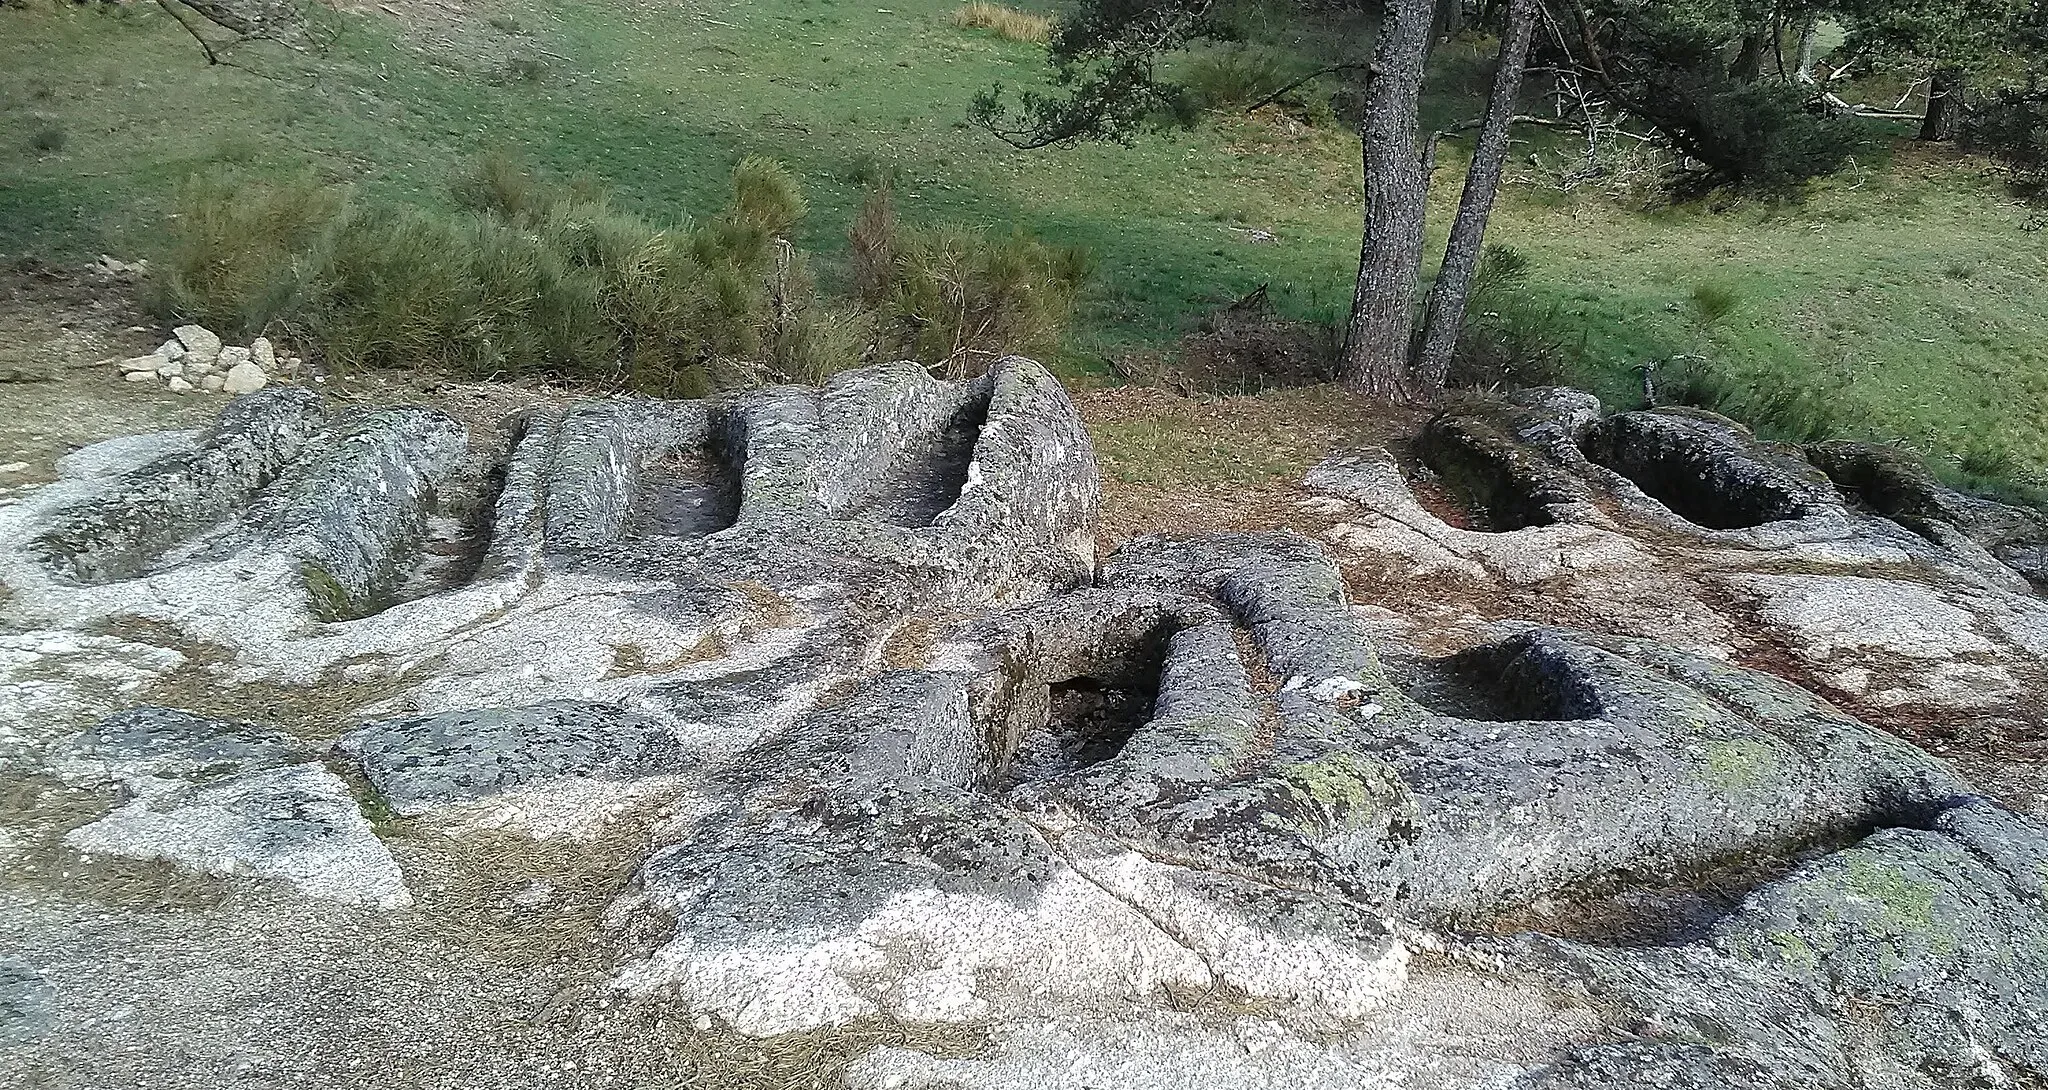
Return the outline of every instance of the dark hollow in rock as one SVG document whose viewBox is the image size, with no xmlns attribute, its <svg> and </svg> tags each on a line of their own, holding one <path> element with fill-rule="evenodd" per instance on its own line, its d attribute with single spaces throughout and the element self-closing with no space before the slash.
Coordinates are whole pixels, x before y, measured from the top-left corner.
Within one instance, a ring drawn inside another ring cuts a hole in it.
<svg viewBox="0 0 2048 1090">
<path fill-rule="evenodd" d="M 1591 684 L 1543 646 L 1518 639 L 1471 649 L 1441 658 L 1387 655 L 1382 661 L 1394 682 L 1416 703 L 1438 716 L 1482 722 L 1563 722 L 1598 718 L 1605 712 Z"/>
<path fill-rule="evenodd" d="M 1641 412 L 1621 414 L 1589 426 L 1577 443 L 1588 459 L 1629 479 L 1646 494 L 1685 520 L 1711 530 L 1738 530 L 1801 517 L 1808 512 L 1798 496 L 1774 478 L 1780 474 L 1702 425 L 1668 414 Z"/>
<path fill-rule="evenodd" d="M 1163 633 L 1153 633 L 1112 658 L 1089 665 L 1087 674 L 1046 682 L 1044 724 L 1026 727 L 1009 757 L 1004 789 L 1072 773 L 1116 757 L 1136 732 L 1152 719 L 1159 700 L 1167 642 Z"/>
<path fill-rule="evenodd" d="M 967 485 L 977 443 L 989 414 L 992 383 L 978 380 L 970 385 L 971 395 L 928 434 L 911 437 L 903 452 L 875 483 L 875 487 L 840 516 L 851 520 L 915 528 L 929 526 L 958 500 Z"/>
<path fill-rule="evenodd" d="M 1491 532 L 1508 532 L 1557 522 L 1551 505 L 1571 503 L 1576 499 L 1539 470 L 1528 450 L 1489 422 L 1472 417 L 1443 415 L 1430 420 L 1419 439 L 1417 450 L 1425 464 L 1436 473 L 1469 514 L 1473 528 Z"/>
<path fill-rule="evenodd" d="M 726 529 L 736 522 L 741 504 L 741 486 L 744 445 L 734 422 L 714 417 L 699 443 L 671 448 L 649 458 L 638 475 L 631 532 L 635 536 L 701 537 Z"/>
<path fill-rule="evenodd" d="M 2037 585 L 2048 589 L 2048 514 L 1969 495 L 1943 486 L 1917 458 L 1902 450 L 1882 444 L 1830 441 L 1807 448 L 1807 455 L 1853 503 L 1894 521 L 1935 544 L 1948 547 L 1957 533 L 1988 550 L 1994 557 Z"/>
<path fill-rule="evenodd" d="M 493 543 L 499 503 L 506 488 L 511 450 L 523 440 L 530 421 L 521 416 L 508 423 L 499 442 L 486 450 L 474 450 L 435 492 L 417 559 L 392 599 L 392 604 L 412 601 L 465 586 L 480 574 Z"/>
<path fill-rule="evenodd" d="M 1880 822 L 1831 834 L 1782 852 L 1748 852 L 1711 864 L 1689 867 L 1673 873 L 1616 875 L 1612 880 L 1569 896 L 1539 899 L 1536 904 L 1484 921 L 1484 930 L 1503 935 L 1533 931 L 1568 940 L 1611 947 L 1651 947 L 1689 942 L 1708 937 L 1715 925 L 1738 910 L 1749 894 L 1790 874 L 1801 865 L 1858 842 L 1885 823 Z"/>
</svg>

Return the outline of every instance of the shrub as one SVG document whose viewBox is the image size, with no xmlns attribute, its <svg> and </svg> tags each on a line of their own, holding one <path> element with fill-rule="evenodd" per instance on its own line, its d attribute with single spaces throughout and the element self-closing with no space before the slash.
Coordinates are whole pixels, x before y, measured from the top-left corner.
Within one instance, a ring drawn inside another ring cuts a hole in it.
<svg viewBox="0 0 2048 1090">
<path fill-rule="evenodd" d="M 1674 182 L 1680 192 L 1698 192 L 1726 185 L 1767 195 L 1786 195 L 1808 180 L 1837 171 L 1871 142 L 1871 129 L 1857 118 L 1827 118 L 1808 111 L 1806 93 L 1798 88 L 1775 84 L 1744 84 L 1722 81 L 1699 86 L 1670 86 L 1660 126 L 1673 135 L 1675 144 L 1698 165 L 1681 169 Z"/>
<path fill-rule="evenodd" d="M 857 299 L 868 307 L 879 307 L 884 301 L 894 277 L 897 225 L 890 189 L 885 186 L 870 191 L 849 231 L 849 255 L 853 291 Z"/>
<path fill-rule="evenodd" d="M 2012 183 L 2024 196 L 2037 197 L 2048 191 L 2048 88 L 2038 85 L 2004 88 L 1975 105 L 1964 121 L 1963 142 L 1971 149 L 1996 156 L 2012 170 Z"/>
<path fill-rule="evenodd" d="M 1047 17 L 1021 11 L 999 4 L 976 0 L 972 0 L 951 13 L 950 21 L 954 26 L 966 29 L 988 30 L 1005 39 L 1021 42 L 1042 43 L 1050 40 L 1051 20 Z"/>
<path fill-rule="evenodd" d="M 68 135 L 64 128 L 55 124 L 47 124 L 40 127 L 32 134 L 29 142 L 32 149 L 42 153 L 52 153 L 60 151 L 66 146 Z"/>
<path fill-rule="evenodd" d="M 858 301 L 876 313 L 875 350 L 914 359 L 957 375 L 971 373 L 1003 354 L 1033 350 L 1054 343 L 1064 330 L 1077 294 L 1091 271 L 1085 250 L 1046 244 L 1018 230 L 1006 235 L 954 227 L 904 229 L 898 225 L 887 188 L 871 191 L 849 233 L 853 282 Z"/>
<path fill-rule="evenodd" d="M 1830 117 L 1810 109 L 1811 90 L 1775 81 L 1752 81 L 1730 70 L 1725 45 L 1744 28 L 1731 6 L 1667 4 L 1636 0 L 1591 0 L 1592 20 L 1602 56 L 1603 81 L 1614 84 L 1617 96 L 1668 139 L 1681 158 L 1669 183 L 1682 194 L 1695 195 L 1726 186 L 1771 196 L 1789 194 L 1806 180 L 1841 169 L 1855 153 L 1873 143 L 1870 123 L 1858 118 Z"/>
<path fill-rule="evenodd" d="M 804 202 L 790 174 L 766 160 L 749 159 L 734 169 L 728 206 L 705 224 L 660 224 L 616 208 L 590 183 L 560 184 L 535 177 L 505 155 L 482 158 L 450 185 L 460 212 L 452 216 L 414 208 L 352 209 L 337 191 L 308 184 L 266 188 L 197 181 L 182 195 L 175 253 L 160 287 L 162 309 L 236 335 L 252 335 L 277 320 L 301 329 L 338 365 L 438 367 L 481 377 L 537 375 L 624 385 L 656 394 L 695 396 L 728 385 L 793 377 L 816 378 L 858 360 L 864 325 L 836 334 L 794 249 L 779 241 L 803 216 Z"/>
<path fill-rule="evenodd" d="M 1563 380 L 1574 341 L 1559 304 L 1542 304 L 1526 288 L 1529 259 L 1519 251 L 1504 245 L 1490 245 L 1485 249 L 1468 298 L 1465 320 L 1447 377 L 1447 385 L 1463 388 L 1550 385 Z"/>
<path fill-rule="evenodd" d="M 1654 370 L 1655 403 L 1667 405 L 1684 405 L 1711 410 L 1742 422 L 1766 438 L 1786 442 L 1805 443 L 1843 436 L 1846 425 L 1858 417 L 1854 405 L 1847 404 L 1841 383 L 1823 377 L 1812 382 L 1772 373 L 1741 381 L 1702 356 L 1681 356 Z"/>
<path fill-rule="evenodd" d="M 1690 302 L 1694 315 L 1705 324 L 1717 323 L 1733 312 L 1741 302 L 1740 293 L 1726 286 L 1704 283 L 1695 286 L 1690 295 Z"/>
<path fill-rule="evenodd" d="M 1196 108 L 1207 110 L 1219 110 L 1245 106 L 1274 93 L 1289 82 L 1291 66 L 1275 50 L 1253 45 L 1232 43 L 1193 52 L 1179 68 L 1176 81 L 1186 90 Z"/>
<path fill-rule="evenodd" d="M 349 206 L 346 193 L 303 176 L 275 183 L 236 184 L 224 178 L 194 178 L 180 187 L 175 197 L 179 213 L 169 223 L 170 250 L 157 262 L 152 289 L 157 310 L 200 323 L 233 338 L 252 337 L 303 306 L 307 288 Z"/>
</svg>

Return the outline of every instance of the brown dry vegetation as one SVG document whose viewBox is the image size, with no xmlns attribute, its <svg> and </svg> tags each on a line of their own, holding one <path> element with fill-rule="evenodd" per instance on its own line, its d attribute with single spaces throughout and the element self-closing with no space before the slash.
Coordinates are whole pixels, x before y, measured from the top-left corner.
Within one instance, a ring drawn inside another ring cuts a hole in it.
<svg viewBox="0 0 2048 1090">
<path fill-rule="evenodd" d="M 1022 42 L 1046 42 L 1050 36 L 1051 20 L 1047 17 L 1021 11 L 983 0 L 973 0 L 951 13 L 950 21 L 953 25 L 965 29 L 990 30 L 1005 39 Z"/>
<path fill-rule="evenodd" d="M 1310 495 L 1300 482 L 1309 469 L 1331 453 L 1371 446 L 1404 447 L 1426 417 L 1424 410 L 1367 403 L 1339 386 L 1322 385 L 1247 396 L 1188 398 L 1155 388 L 1125 387 L 1077 394 L 1077 404 L 1096 447 L 1104 489 L 1100 547 L 1105 553 L 1127 539 L 1149 533 L 1295 528 L 1312 534 L 1320 517 L 1298 505 Z"/>
</svg>

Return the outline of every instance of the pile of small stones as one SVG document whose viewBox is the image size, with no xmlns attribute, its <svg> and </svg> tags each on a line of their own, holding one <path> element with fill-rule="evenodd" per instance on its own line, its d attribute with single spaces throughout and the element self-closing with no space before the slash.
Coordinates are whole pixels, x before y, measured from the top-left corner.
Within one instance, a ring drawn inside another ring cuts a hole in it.
<svg viewBox="0 0 2048 1090">
<path fill-rule="evenodd" d="M 225 345 L 220 337 L 201 325 L 177 326 L 172 338 L 149 354 L 111 361 L 129 382 L 159 384 L 173 393 L 207 393 L 248 394 L 264 388 L 273 376 L 297 374 L 302 364 L 298 357 L 279 356 L 268 338 L 258 337 L 246 347 Z"/>
</svg>

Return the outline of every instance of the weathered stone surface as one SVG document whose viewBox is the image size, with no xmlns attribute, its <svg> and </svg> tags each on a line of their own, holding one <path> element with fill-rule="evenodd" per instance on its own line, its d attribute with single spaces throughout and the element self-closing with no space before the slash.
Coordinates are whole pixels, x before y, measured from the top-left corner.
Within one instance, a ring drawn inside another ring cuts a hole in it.
<svg viewBox="0 0 2048 1090">
<path fill-rule="evenodd" d="M 292 464 L 256 500 L 232 540 L 235 546 L 296 558 L 316 617 L 342 620 L 379 609 L 402 583 L 423 542 L 436 486 L 449 474 L 463 450 L 467 436 L 462 426 L 439 412 L 400 409 L 373 412 L 333 432 L 313 454 Z"/>
<path fill-rule="evenodd" d="M 173 335 L 183 347 L 188 357 L 205 360 L 218 359 L 223 347 L 223 343 L 220 337 L 204 327 L 197 325 L 184 325 L 173 330 Z"/>
<path fill-rule="evenodd" d="M 79 851 L 166 862 L 201 873 L 283 880 L 308 896 L 381 908 L 397 908 L 411 902 L 396 863 L 371 829 L 344 782 L 310 757 L 310 748 L 273 729 L 255 724 L 212 719 L 169 709 L 145 707 L 111 716 L 73 740 L 53 766 L 69 776 L 111 780 L 120 784 L 130 799 L 111 813 L 68 832 L 64 841 Z"/>
<path fill-rule="evenodd" d="M 341 780 L 317 764 L 300 764 L 262 770 L 139 797 L 104 817 L 70 832 L 65 841 L 80 851 L 166 861 L 190 870 L 226 877 L 245 876 L 286 881 L 306 896 L 379 908 L 401 908 L 412 903 L 398 868 Z"/>
<path fill-rule="evenodd" d="M 0 960 L 0 1048 L 25 1043 L 42 1034 L 55 1019 L 54 991 L 34 969 L 19 960 L 9 957 Z"/>
<path fill-rule="evenodd" d="M 262 368 L 251 362 L 245 360 L 232 364 L 226 368 L 223 378 L 223 391 L 237 395 L 251 394 L 262 389 L 268 384 L 268 377 Z"/>
<path fill-rule="evenodd" d="M 689 764 L 662 720 L 609 705 L 552 702 L 526 708 L 484 709 L 378 723 L 343 740 L 341 746 L 358 760 L 372 786 L 400 815 L 419 815 L 439 805 L 485 797 L 526 785 L 576 778 L 628 779 L 681 772 Z"/>
<path fill-rule="evenodd" d="M 1812 467 L 1716 418 L 1670 411 L 1605 418 L 1586 396 L 1539 391 L 1434 424 L 1421 447 L 1436 493 L 1375 452 L 1321 466 L 1310 481 L 1338 554 L 1291 532 L 1141 538 L 1096 561 L 1094 458 L 1071 402 L 1036 365 L 1012 359 L 963 384 L 899 364 L 701 403 L 617 399 L 546 408 L 475 435 L 426 409 L 314 414 L 294 450 L 267 456 L 214 433 L 86 448 L 47 490 L 0 512 L 0 570 L 11 624 L 0 665 L 37 703 L 4 753 L 68 785 L 119 784 L 116 809 L 49 834 L 78 852 L 122 852 L 213 873 L 269 876 L 322 899 L 424 910 L 387 917 L 327 906 L 371 930 L 585 921 L 579 988 L 546 988 L 535 1008 L 652 1011 L 635 1033 L 820 1031 L 872 1018 L 991 1026 L 989 1052 L 960 1060 L 885 1051 L 855 1068 L 854 1084 L 1233 1085 L 1739 1086 L 1948 1085 L 2038 1079 L 2041 832 L 1940 761 L 1813 694 L 1851 694 L 1865 710 L 1948 669 L 1954 691 L 1920 687 L 1900 708 L 2008 718 L 2035 693 L 2048 625 L 2016 580 L 1843 500 Z M 302 712 L 294 732 L 139 710 L 55 744 L 35 724 L 126 701 L 144 680 L 207 674 L 276 703 L 296 684 L 365 695 Z M 163 493 L 203 451 L 226 464 L 198 515 L 122 538 L 116 510 Z M 316 752 L 402 817 L 413 890 Z M 1464 497 L 1465 526 L 1431 513 Z"/>
<path fill-rule="evenodd" d="M 1605 949 L 1535 937 L 1520 940 L 1514 959 L 1607 995 L 1658 1031 L 1643 1042 L 1587 1049 L 1527 1082 L 1542 1087 L 1732 1086 L 1786 1088 L 2027 1086 L 2048 1075 L 2048 829 L 1979 800 L 1962 798 L 1934 816 L 1925 828 L 1887 828 L 1758 889 L 1703 939 L 1679 946 Z"/>
<path fill-rule="evenodd" d="M 188 450 L 166 455 L 111 482 L 102 493 L 63 511 L 35 540 L 33 546 L 68 575 L 83 582 L 103 582 L 137 577 L 175 543 L 231 517 L 300 453 L 323 420 L 318 397 L 302 390 L 280 390 L 264 397 L 230 403 L 214 426 Z"/>
<path fill-rule="evenodd" d="M 1418 449 L 1417 492 L 1396 460 L 1381 450 L 1327 461 L 1307 477 L 1322 513 L 1338 522 L 1326 532 L 1359 584 L 1381 588 L 1394 612 L 1419 623 L 1417 640 L 1448 649 L 1485 640 L 1487 624 L 1501 616 L 1551 620 L 1794 669 L 1805 683 L 1880 723 L 1912 731 L 1948 711 L 1985 718 L 1969 735 L 2027 747 L 2048 724 L 2048 656 L 2040 639 L 2048 609 L 2024 579 L 2031 515 L 1948 492 L 1890 449 L 1825 443 L 1806 462 L 1797 450 L 1759 442 L 1734 423 L 1687 409 L 1602 416 L 1587 396 L 1528 391 L 1509 401 L 1470 400 L 1430 424 Z M 1423 505 L 1439 485 L 1449 496 Z"/>
</svg>

